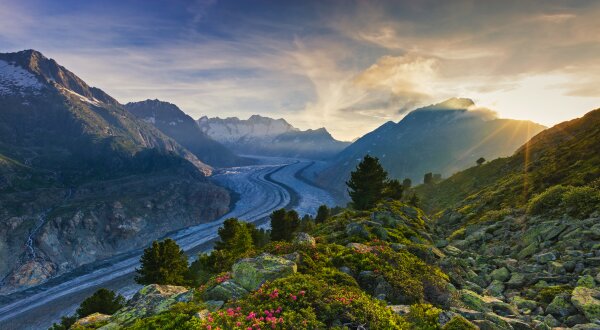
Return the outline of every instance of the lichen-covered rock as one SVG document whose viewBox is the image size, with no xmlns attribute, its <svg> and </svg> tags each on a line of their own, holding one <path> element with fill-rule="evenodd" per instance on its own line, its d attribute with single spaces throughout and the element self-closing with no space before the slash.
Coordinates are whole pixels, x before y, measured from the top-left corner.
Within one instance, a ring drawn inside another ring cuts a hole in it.
<svg viewBox="0 0 600 330">
<path fill-rule="evenodd" d="M 359 223 L 353 222 L 351 223 L 350 223 L 346 226 L 345 231 L 346 235 L 351 236 L 357 236 L 363 238 L 368 239 L 370 234 L 366 227 L 363 224 Z"/>
<path fill-rule="evenodd" d="M 600 322 L 600 291 L 594 289 L 583 287 L 576 287 L 573 291 L 571 299 L 572 304 L 591 322 Z"/>
<path fill-rule="evenodd" d="M 498 280 L 493 280 L 490 284 L 486 289 L 486 294 L 496 297 L 500 297 L 502 296 L 505 289 L 505 284 Z"/>
<path fill-rule="evenodd" d="M 459 315 L 456 315 L 445 324 L 443 325 L 442 330 L 476 330 L 479 328 L 463 317 Z"/>
<path fill-rule="evenodd" d="M 265 253 L 255 258 L 249 258 L 240 260 L 233 265 L 232 270 L 232 274 L 233 280 L 245 289 L 249 291 L 253 291 L 259 288 L 264 282 L 287 276 L 296 273 L 297 269 L 297 264 L 284 258 Z"/>
<path fill-rule="evenodd" d="M 557 259 L 556 254 L 552 252 L 546 252 L 548 253 L 543 253 L 535 255 L 534 257 L 537 263 L 541 264 L 545 264 L 551 261 L 553 261 Z"/>
<path fill-rule="evenodd" d="M 492 279 L 504 282 L 508 281 L 510 278 L 510 272 L 506 267 L 502 267 L 491 272 L 490 275 Z"/>
<path fill-rule="evenodd" d="M 594 278 L 590 275 L 584 275 L 579 278 L 577 282 L 577 286 L 579 286 L 589 288 L 594 288 L 596 285 Z"/>
<path fill-rule="evenodd" d="M 526 282 L 526 278 L 524 274 L 520 273 L 512 273 L 510 280 L 506 283 L 509 288 L 520 288 L 524 286 Z"/>
<path fill-rule="evenodd" d="M 250 292 L 232 280 L 228 280 L 218 284 L 213 287 L 206 290 L 203 295 L 203 298 L 207 300 L 220 301 L 228 301 L 232 299 L 238 299 L 248 294 Z"/>
<path fill-rule="evenodd" d="M 138 291 L 125 307 L 121 309 L 111 316 L 108 324 L 102 327 L 103 330 L 119 328 L 133 322 L 137 319 L 156 314 L 167 310 L 173 305 L 179 302 L 187 302 L 192 300 L 193 293 L 184 287 L 178 286 L 151 284 Z"/>
<path fill-rule="evenodd" d="M 111 316 L 109 315 L 104 314 L 100 313 L 94 313 L 92 314 L 87 316 L 79 319 L 76 321 L 72 327 L 72 329 L 76 329 L 80 327 L 87 327 L 93 325 L 97 327 L 103 322 L 107 322 Z"/>
<path fill-rule="evenodd" d="M 460 290 L 460 299 L 467 308 L 477 311 L 481 312 L 485 312 L 491 310 L 488 306 L 488 301 L 489 303 L 490 298 L 497 300 L 499 300 L 491 297 L 486 298 L 470 290 Z"/>
<path fill-rule="evenodd" d="M 512 299 L 512 303 L 518 308 L 522 310 L 528 310 L 532 311 L 536 309 L 538 305 L 539 304 L 535 301 L 526 299 L 519 296 L 514 296 Z"/>
<path fill-rule="evenodd" d="M 297 233 L 293 241 L 294 244 L 311 247 L 315 247 L 316 246 L 316 242 L 315 238 L 308 234 L 303 232 L 299 232 L 301 233 Z"/>
<path fill-rule="evenodd" d="M 561 295 L 557 295 L 547 307 L 545 312 L 554 316 L 563 318 L 576 313 L 577 309 L 571 304 L 567 297 Z"/>
</svg>

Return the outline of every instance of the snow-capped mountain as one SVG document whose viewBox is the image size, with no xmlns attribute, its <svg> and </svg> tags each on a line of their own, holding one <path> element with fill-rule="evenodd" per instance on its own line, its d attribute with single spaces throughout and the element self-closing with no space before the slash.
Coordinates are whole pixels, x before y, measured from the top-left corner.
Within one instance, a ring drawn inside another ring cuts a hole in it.
<svg viewBox="0 0 600 330">
<path fill-rule="evenodd" d="M 236 155 L 226 147 L 220 143 L 212 139 L 203 132 L 201 130 L 192 117 L 186 114 L 175 105 L 170 103 L 157 100 L 145 100 L 145 101 L 126 103 L 125 108 L 142 120 L 153 125 L 166 135 L 170 137 L 189 150 L 200 159 L 207 164 L 217 167 L 230 167 L 234 166 L 247 165 L 251 163 L 250 159 L 243 158 Z"/>
<path fill-rule="evenodd" d="M 253 114 L 248 120 L 242 120 L 236 117 L 224 118 L 209 118 L 205 116 L 198 119 L 198 125 L 204 133 L 227 146 L 231 149 L 241 154 L 306 158 L 313 159 L 327 159 L 346 147 L 349 143 L 335 140 L 325 128 L 303 131 L 293 126 L 283 119 L 274 119 Z"/>
</svg>

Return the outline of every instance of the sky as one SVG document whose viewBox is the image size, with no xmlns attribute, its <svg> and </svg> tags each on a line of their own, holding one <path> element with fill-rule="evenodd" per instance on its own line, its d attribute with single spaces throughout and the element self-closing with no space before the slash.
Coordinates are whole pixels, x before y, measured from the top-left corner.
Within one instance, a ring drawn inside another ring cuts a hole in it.
<svg viewBox="0 0 600 330">
<path fill-rule="evenodd" d="M 494 110 L 500 118 L 528 119 L 549 126 L 582 115 L 600 105 L 600 1 L 471 0 L 441 1 L 330 1 L 172 0 L 168 1 L 138 0 L 87 0 L 0 0 L 0 52 L 35 49 L 54 59 L 93 86 L 101 88 L 122 103 L 155 98 L 174 103 L 195 119 L 203 115 L 246 118 L 253 114 L 282 118 L 302 129 L 325 127 L 339 140 L 353 140 L 390 120 L 398 121 L 410 110 L 454 97 L 472 98 L 479 107 Z"/>
</svg>

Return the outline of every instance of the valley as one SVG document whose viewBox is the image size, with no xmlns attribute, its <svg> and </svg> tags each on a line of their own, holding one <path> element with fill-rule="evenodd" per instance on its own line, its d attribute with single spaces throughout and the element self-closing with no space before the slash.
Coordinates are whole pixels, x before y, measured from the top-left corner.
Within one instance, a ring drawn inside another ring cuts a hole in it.
<svg viewBox="0 0 600 330">
<path fill-rule="evenodd" d="M 333 198 L 326 192 L 301 179 L 302 172 L 315 164 L 315 161 L 274 158 L 260 158 L 260 165 L 227 168 L 216 171 L 212 178 L 214 182 L 234 192 L 239 198 L 229 213 L 212 222 L 191 227 L 166 235 L 174 239 L 187 253 L 209 249 L 213 240 L 217 237 L 217 230 L 224 220 L 233 217 L 260 224 L 274 210 L 285 207 L 295 206 L 300 213 L 314 213 L 317 207 L 323 203 L 333 205 Z M 81 300 L 100 287 L 105 287 L 125 293 L 133 291 L 139 287 L 133 282 L 133 273 L 138 266 L 141 250 L 98 262 L 78 269 L 39 286 L 7 296 L 0 307 L 0 329 L 36 329 L 45 328 L 62 316 L 73 312 Z"/>
</svg>

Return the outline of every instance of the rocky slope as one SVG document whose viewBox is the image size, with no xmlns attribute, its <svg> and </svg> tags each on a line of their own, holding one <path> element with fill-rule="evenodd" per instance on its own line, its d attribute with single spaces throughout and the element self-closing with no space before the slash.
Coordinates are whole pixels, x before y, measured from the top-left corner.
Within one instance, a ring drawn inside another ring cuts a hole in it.
<svg viewBox="0 0 600 330">
<path fill-rule="evenodd" d="M 229 197 L 226 191 L 209 183 L 206 177 L 213 169 L 175 141 L 127 111 L 114 99 L 99 89 L 91 87 L 67 69 L 36 51 L 29 50 L 16 53 L 0 54 L 0 264 L 1 292 L 5 293 L 40 283 L 51 277 L 87 263 L 138 248 L 170 231 L 217 217 L 227 211 Z"/>
<path fill-rule="evenodd" d="M 508 303 L 517 308 L 525 320 L 541 322 L 540 328 L 563 326 L 572 327 L 589 322 L 598 324 L 600 320 L 600 261 L 600 158 L 596 150 L 600 143 L 600 110 L 593 110 L 581 118 L 565 122 L 540 133 L 530 140 L 511 157 L 497 159 L 489 163 L 463 171 L 438 184 L 420 186 L 415 190 L 422 198 L 424 206 L 432 212 L 437 212 L 436 235 L 441 238 L 435 244 L 452 256 L 443 267 L 450 270 L 453 280 L 467 290 L 463 298 L 471 301 L 471 307 L 482 311 L 493 309 L 495 304 Z M 583 328 L 594 329 L 599 325 L 591 325 Z"/>
<path fill-rule="evenodd" d="M 231 167 L 251 164 L 251 160 L 237 156 L 224 146 L 218 142 L 213 140 L 200 130 L 196 122 L 189 116 L 182 111 L 175 105 L 170 103 L 157 100 L 147 100 L 138 102 L 132 102 L 125 104 L 125 109 L 132 113 L 146 122 L 153 125 L 166 135 L 172 138 L 191 152 L 203 162 L 216 167 Z"/>
<path fill-rule="evenodd" d="M 273 119 L 253 114 L 248 120 L 241 120 L 235 117 L 226 119 L 202 117 L 197 122 L 202 131 L 212 138 L 222 143 L 238 153 L 268 156 L 291 157 L 314 159 L 327 159 L 346 147 L 349 143 L 338 141 L 333 138 L 325 128 L 302 131 L 292 126 L 283 119 Z"/>
<path fill-rule="evenodd" d="M 534 135 L 543 130 L 543 126 L 527 121 L 499 119 L 484 111 L 473 111 L 474 103 L 468 99 L 451 99 L 444 102 L 412 111 L 398 123 L 388 122 L 372 132 L 362 137 L 341 152 L 333 159 L 330 167 L 322 172 L 317 179 L 318 183 L 345 196 L 345 185 L 350 173 L 366 153 L 378 157 L 392 178 L 410 178 L 414 185 L 423 182 L 423 175 L 429 172 L 438 173 L 445 177 L 474 164 L 478 158 L 483 157 L 489 160 L 512 154 L 516 149 Z"/>
</svg>

